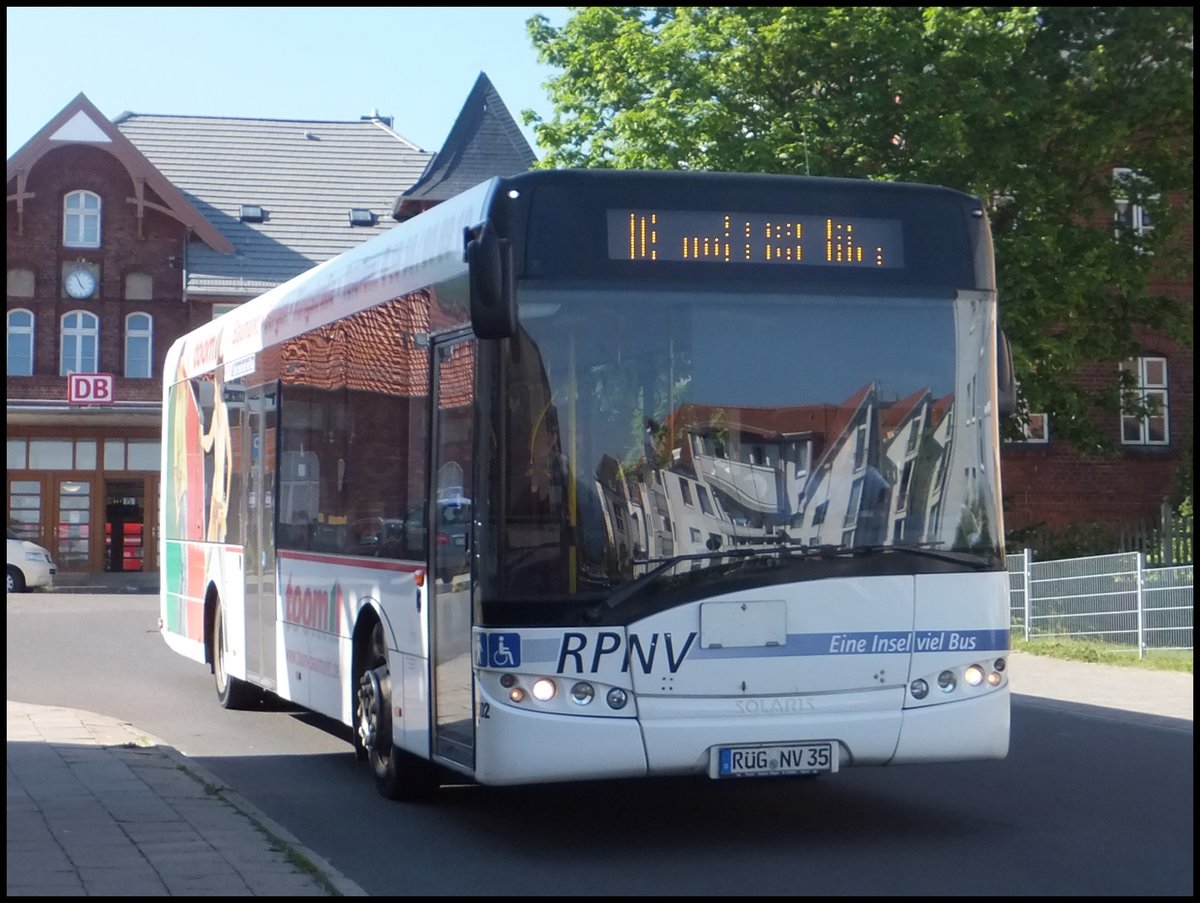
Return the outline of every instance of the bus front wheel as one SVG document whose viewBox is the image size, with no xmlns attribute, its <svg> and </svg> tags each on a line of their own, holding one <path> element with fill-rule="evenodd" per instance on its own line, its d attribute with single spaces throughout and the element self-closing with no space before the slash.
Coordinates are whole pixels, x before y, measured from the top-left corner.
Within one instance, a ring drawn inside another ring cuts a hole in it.
<svg viewBox="0 0 1200 903">
<path fill-rule="evenodd" d="M 427 799 L 437 786 L 432 764 L 409 752 L 396 748 L 392 741 L 392 688 L 383 625 L 377 621 L 373 626 L 363 657 L 358 677 L 355 700 L 355 751 L 368 760 L 379 793 L 387 798 L 408 801 Z"/>
</svg>

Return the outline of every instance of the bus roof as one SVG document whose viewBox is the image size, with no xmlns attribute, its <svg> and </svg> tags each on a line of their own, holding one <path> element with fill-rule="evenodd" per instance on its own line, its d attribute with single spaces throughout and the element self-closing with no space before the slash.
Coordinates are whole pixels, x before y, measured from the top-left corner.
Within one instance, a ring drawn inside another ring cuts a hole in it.
<svg viewBox="0 0 1200 903">
<path fill-rule="evenodd" d="M 179 338 L 168 351 L 165 363 L 166 385 L 213 370 L 219 364 L 230 366 L 274 344 L 296 336 L 315 327 L 371 307 L 412 290 L 467 271 L 463 256 L 464 229 L 478 225 L 486 214 L 488 200 L 497 180 L 492 179 L 401 224 L 353 249 L 316 266 Z"/>
</svg>

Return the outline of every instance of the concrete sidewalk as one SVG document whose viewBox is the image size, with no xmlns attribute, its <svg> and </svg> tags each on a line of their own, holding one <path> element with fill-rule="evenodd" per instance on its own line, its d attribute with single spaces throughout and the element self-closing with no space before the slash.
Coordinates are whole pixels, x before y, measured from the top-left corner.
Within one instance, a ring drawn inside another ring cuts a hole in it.
<svg viewBox="0 0 1200 903">
<path fill-rule="evenodd" d="M 7 701 L 7 896 L 109 895 L 114 896 L 313 896 L 366 895 L 362 890 L 212 774 L 158 740 L 117 719 L 66 708 L 37 706 Z"/>
<path fill-rule="evenodd" d="M 117 719 L 71 709 L 7 702 L 7 895 L 226 895 L 317 896 L 362 895 L 366 893 L 215 776 L 160 741 Z M 1172 729 L 1192 730 L 1193 675 L 1068 661 L 1013 652 L 1009 660 L 1010 683 L 1016 704 L 1089 707 L 1089 713 L 1112 718 L 1156 719 Z"/>
<path fill-rule="evenodd" d="M 1071 661 L 1013 651 L 1009 656 L 1010 687 L 1016 701 L 1035 701 L 1051 705 L 1083 705 L 1091 708 L 1092 713 L 1114 718 L 1136 717 L 1145 722 L 1147 715 L 1170 720 L 1174 726 L 1191 730 L 1193 718 L 1193 675 L 1189 673 Z"/>
</svg>

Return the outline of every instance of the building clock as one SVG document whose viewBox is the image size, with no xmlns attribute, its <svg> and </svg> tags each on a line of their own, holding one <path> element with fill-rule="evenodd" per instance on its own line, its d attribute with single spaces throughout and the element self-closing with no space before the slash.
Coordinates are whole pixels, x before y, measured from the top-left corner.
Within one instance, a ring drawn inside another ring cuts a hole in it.
<svg viewBox="0 0 1200 903">
<path fill-rule="evenodd" d="M 84 299 L 92 297 L 95 292 L 97 282 L 96 277 L 92 271 L 85 267 L 76 267 L 67 272 L 65 279 L 65 286 L 67 294 L 71 297 L 77 299 Z"/>
</svg>

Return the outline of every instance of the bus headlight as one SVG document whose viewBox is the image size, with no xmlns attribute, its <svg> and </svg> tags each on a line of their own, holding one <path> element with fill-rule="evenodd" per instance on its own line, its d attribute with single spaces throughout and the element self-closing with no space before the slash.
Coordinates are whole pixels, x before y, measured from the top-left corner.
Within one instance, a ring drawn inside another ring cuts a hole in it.
<svg viewBox="0 0 1200 903">
<path fill-rule="evenodd" d="M 923 679 L 917 679 L 912 682 L 910 686 L 910 692 L 915 699 L 921 700 L 925 698 L 929 691 L 929 684 Z"/>
<path fill-rule="evenodd" d="M 628 695 L 623 689 L 617 688 L 613 688 L 608 691 L 606 698 L 608 704 L 612 709 L 617 710 L 624 708 L 628 701 Z"/>
<path fill-rule="evenodd" d="M 548 701 L 554 697 L 556 693 L 556 685 L 554 681 L 548 678 L 543 677 L 537 679 L 532 686 L 532 694 L 534 698 L 542 702 Z"/>
<path fill-rule="evenodd" d="M 978 665 L 971 665 L 964 670 L 964 680 L 968 685 L 973 687 L 978 686 L 983 682 L 984 676 L 984 672 L 982 667 Z"/>
<path fill-rule="evenodd" d="M 586 682 L 579 682 L 574 685 L 571 690 L 571 698 L 577 704 L 582 706 L 588 704 L 593 700 L 595 691 L 592 685 Z"/>
<path fill-rule="evenodd" d="M 987 676 L 987 682 L 989 686 L 994 687 L 999 686 L 1002 680 L 1001 674 L 995 671 L 990 671 Z"/>
<path fill-rule="evenodd" d="M 957 686 L 957 677 L 951 670 L 944 670 L 939 675 L 937 681 L 940 688 L 947 693 L 952 692 Z"/>
</svg>

